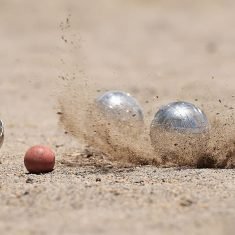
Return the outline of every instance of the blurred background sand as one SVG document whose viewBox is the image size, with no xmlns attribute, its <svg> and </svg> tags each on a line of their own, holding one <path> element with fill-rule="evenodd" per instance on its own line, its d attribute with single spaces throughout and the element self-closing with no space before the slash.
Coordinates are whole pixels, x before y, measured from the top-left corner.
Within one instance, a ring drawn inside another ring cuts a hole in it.
<svg viewBox="0 0 235 235">
<path fill-rule="evenodd" d="M 131 234 L 180 234 L 184 233 L 195 234 L 234 234 L 235 204 L 234 170 L 159 169 L 151 166 L 120 169 L 110 166 L 93 167 L 90 163 L 88 167 L 70 167 L 64 163 L 69 155 L 76 156 L 82 151 L 82 147 L 76 139 L 64 134 L 63 128 L 58 125 L 57 105 L 57 97 L 63 85 L 63 79 L 73 79 L 87 82 L 87 96 L 97 95 L 97 90 L 118 89 L 129 91 L 137 97 L 150 117 L 161 105 L 173 100 L 185 100 L 193 102 L 204 108 L 211 120 L 215 118 L 226 119 L 233 115 L 234 96 L 235 26 L 234 1 L 142 1 L 132 0 L 68 1 L 62 0 L 54 1 L 0 0 L 0 55 L 0 95 L 0 116 L 6 124 L 6 140 L 1 150 L 0 181 L 0 234 Z M 40 143 L 50 145 L 56 149 L 58 157 L 57 168 L 52 174 L 38 176 L 25 174 L 22 160 L 24 153 L 29 146 Z M 224 113 L 218 117 L 217 113 Z"/>
</svg>

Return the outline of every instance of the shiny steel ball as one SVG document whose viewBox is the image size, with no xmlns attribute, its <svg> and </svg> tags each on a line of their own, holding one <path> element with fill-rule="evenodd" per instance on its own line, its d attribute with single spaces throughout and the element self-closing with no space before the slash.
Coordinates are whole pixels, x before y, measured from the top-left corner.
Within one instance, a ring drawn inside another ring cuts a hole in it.
<svg viewBox="0 0 235 235">
<path fill-rule="evenodd" d="M 3 123 L 0 119 L 0 148 L 2 146 L 4 139 L 4 128 Z"/>
<path fill-rule="evenodd" d="M 203 133 L 208 131 L 209 127 L 209 123 L 207 118 L 203 111 L 194 105 L 190 103 L 186 102 L 174 102 L 162 107 L 161 107 L 159 111 L 156 113 L 151 125 L 151 129 L 162 128 L 166 130 L 167 131 L 174 131 L 184 133 Z"/>
<path fill-rule="evenodd" d="M 187 161 L 187 166 L 192 162 L 194 157 L 200 155 L 205 150 L 208 138 L 209 128 L 209 122 L 204 112 L 193 104 L 186 102 L 174 102 L 162 107 L 161 107 L 155 115 L 153 120 L 151 124 L 150 131 L 151 142 L 154 148 L 159 155 L 165 160 L 180 162 L 184 165 Z"/>
<path fill-rule="evenodd" d="M 136 100 L 130 94 L 120 91 L 108 91 L 96 99 L 96 107 L 98 110 L 98 114 L 101 120 L 111 127 L 110 128 L 122 130 L 131 128 L 140 128 L 144 123 L 144 117 L 143 112 L 140 106 Z"/>
</svg>

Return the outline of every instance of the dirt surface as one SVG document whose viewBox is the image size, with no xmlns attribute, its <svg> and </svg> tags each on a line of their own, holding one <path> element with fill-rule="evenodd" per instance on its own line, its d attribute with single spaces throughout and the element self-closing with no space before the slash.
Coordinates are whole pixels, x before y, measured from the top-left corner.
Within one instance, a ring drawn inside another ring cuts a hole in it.
<svg viewBox="0 0 235 235">
<path fill-rule="evenodd" d="M 235 173 L 234 169 L 213 169 L 159 168 L 155 166 L 139 166 L 121 167 L 113 163 L 102 154 L 90 152 L 85 148 L 83 141 L 70 136 L 59 122 L 59 113 L 58 97 L 67 98 L 70 94 L 63 94 L 66 83 L 73 84 L 79 94 L 86 96 L 88 100 L 93 99 L 103 91 L 110 89 L 121 89 L 132 93 L 142 105 L 146 114 L 146 126 L 150 121 L 155 111 L 162 105 L 170 101 L 185 100 L 192 102 L 204 109 L 211 122 L 219 125 L 221 136 L 215 135 L 215 139 L 222 148 L 229 149 L 224 142 L 233 137 L 234 124 L 235 76 L 234 66 L 235 54 L 234 44 L 235 6 L 233 1 L 135 1 L 68 1 L 64 0 L 36 2 L 32 1 L 0 0 L 0 7 L 0 52 L 1 56 L 0 67 L 1 72 L 0 83 L 0 117 L 4 120 L 6 138 L 0 152 L 1 159 L 0 170 L 0 234 L 132 234 L 235 234 Z M 31 146 L 37 144 L 50 145 L 57 153 L 56 169 L 51 173 L 42 175 L 28 175 L 23 165 L 24 152 Z M 216 149 L 220 158 L 224 156 L 223 152 Z M 87 107 L 81 105 L 78 109 L 78 113 Z M 75 96 L 70 106 L 77 103 Z"/>
</svg>

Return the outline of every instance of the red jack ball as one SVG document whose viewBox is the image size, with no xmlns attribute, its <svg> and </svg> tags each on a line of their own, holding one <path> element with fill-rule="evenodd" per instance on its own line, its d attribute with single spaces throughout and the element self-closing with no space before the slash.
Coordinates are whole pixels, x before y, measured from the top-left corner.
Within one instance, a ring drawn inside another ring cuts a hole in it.
<svg viewBox="0 0 235 235">
<path fill-rule="evenodd" d="M 30 148 L 26 153 L 24 158 L 24 162 L 26 169 L 30 172 L 28 173 L 33 173 L 37 174 L 42 173 L 47 173 L 53 171 L 55 163 L 55 154 L 49 147 L 37 145 Z"/>
</svg>

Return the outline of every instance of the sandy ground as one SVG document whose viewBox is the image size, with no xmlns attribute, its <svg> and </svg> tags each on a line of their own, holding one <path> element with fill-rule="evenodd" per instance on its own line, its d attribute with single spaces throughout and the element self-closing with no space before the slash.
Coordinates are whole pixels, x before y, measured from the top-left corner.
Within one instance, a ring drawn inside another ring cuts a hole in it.
<svg viewBox="0 0 235 235">
<path fill-rule="evenodd" d="M 204 108 L 211 120 L 220 112 L 223 118 L 233 116 L 233 110 L 227 108 L 234 105 L 235 72 L 234 68 L 235 54 L 234 44 L 235 40 L 235 19 L 234 15 L 235 5 L 232 1 L 148 1 L 80 1 L 35 1 L 0 0 L 0 36 L 1 40 L 0 81 L 0 117 L 5 121 L 6 137 L 1 151 L 0 178 L 0 234 L 144 234 L 235 234 L 235 169 L 215 169 L 159 168 L 151 166 L 139 166 L 127 168 L 119 168 L 109 164 L 98 164 L 93 155 L 89 160 L 86 154 L 81 154 L 84 148 L 79 141 L 65 134 L 63 128 L 58 123 L 58 108 L 57 97 L 62 85 L 61 80 L 74 78 L 89 82 L 96 90 L 120 89 L 132 92 L 144 106 L 146 113 L 152 114 L 161 105 L 169 101 L 183 99 L 194 102 Z M 57 154 L 56 168 L 52 173 L 44 175 L 29 175 L 23 165 L 23 157 L 26 150 L 33 144 L 44 144 L 53 147 Z M 80 157 L 80 164 L 74 165 L 69 163 Z"/>
</svg>

